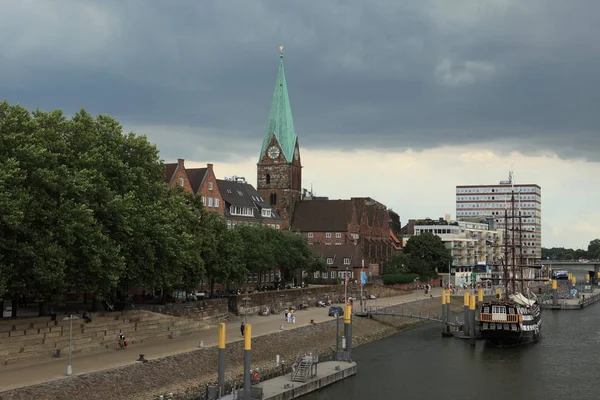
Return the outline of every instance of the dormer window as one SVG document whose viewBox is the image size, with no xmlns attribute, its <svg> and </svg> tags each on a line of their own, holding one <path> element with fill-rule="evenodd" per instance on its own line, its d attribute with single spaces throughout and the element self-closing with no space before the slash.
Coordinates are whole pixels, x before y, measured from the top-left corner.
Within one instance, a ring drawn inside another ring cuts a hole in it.
<svg viewBox="0 0 600 400">
<path fill-rule="evenodd" d="M 327 263 L 328 265 L 332 265 L 333 263 L 333 258 L 329 257 L 328 259 L 327 257 Z"/>
<path fill-rule="evenodd" d="M 211 191 L 213 190 L 213 182 L 208 182 L 208 190 Z"/>
<path fill-rule="evenodd" d="M 241 190 L 237 190 L 237 194 L 240 196 L 243 196 L 243 192 Z"/>
<path fill-rule="evenodd" d="M 184 178 L 179 178 L 179 186 L 183 187 L 184 185 Z"/>
<path fill-rule="evenodd" d="M 230 214 L 233 215 L 246 216 L 253 217 L 254 215 L 254 208 L 248 207 L 235 206 L 231 206 L 230 209 Z"/>
<path fill-rule="evenodd" d="M 350 265 L 350 258 L 344 258 L 343 262 L 345 266 L 346 265 Z"/>
<path fill-rule="evenodd" d="M 331 233 L 329 232 L 326 233 L 326 238 L 331 238 Z"/>
<path fill-rule="evenodd" d="M 261 212 L 262 217 L 271 217 L 271 209 L 265 208 L 266 209 L 262 209 Z"/>
</svg>

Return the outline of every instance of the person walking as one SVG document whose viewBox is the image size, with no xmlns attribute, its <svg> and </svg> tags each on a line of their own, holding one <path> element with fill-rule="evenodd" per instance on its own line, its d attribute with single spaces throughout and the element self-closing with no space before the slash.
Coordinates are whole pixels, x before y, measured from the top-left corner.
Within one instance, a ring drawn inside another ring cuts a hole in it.
<svg viewBox="0 0 600 400">
<path fill-rule="evenodd" d="M 241 336 L 244 337 L 245 328 L 245 324 L 242 320 L 240 328 L 241 332 Z"/>
</svg>

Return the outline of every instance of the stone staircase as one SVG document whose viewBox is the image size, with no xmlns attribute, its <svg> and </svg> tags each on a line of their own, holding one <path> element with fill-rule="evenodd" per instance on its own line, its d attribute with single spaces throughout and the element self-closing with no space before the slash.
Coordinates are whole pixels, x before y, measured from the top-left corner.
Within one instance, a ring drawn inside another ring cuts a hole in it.
<svg viewBox="0 0 600 400">
<path fill-rule="evenodd" d="M 129 344 L 137 344 L 157 340 L 188 335 L 203 329 L 209 326 L 193 319 L 174 317 L 142 310 L 133 310 L 129 311 L 106 313 L 92 313 L 92 323 L 86 323 L 81 319 L 73 319 L 72 354 L 113 351 L 117 349 L 119 331 L 123 331 Z M 5 365 L 35 361 L 40 361 L 61 355 L 66 358 L 69 348 L 69 320 L 63 320 L 64 316 L 57 316 L 57 321 L 52 321 L 47 317 L 16 320 L 0 321 L 0 368 Z"/>
</svg>

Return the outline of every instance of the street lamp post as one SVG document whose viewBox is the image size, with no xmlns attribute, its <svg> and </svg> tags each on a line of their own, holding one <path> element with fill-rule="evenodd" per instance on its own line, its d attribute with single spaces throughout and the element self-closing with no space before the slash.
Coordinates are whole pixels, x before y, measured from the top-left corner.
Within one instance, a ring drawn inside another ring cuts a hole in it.
<svg viewBox="0 0 600 400">
<path fill-rule="evenodd" d="M 64 318 L 64 320 L 70 320 L 69 337 L 69 347 L 68 362 L 66 375 L 71 377 L 72 373 L 72 337 L 73 319 L 78 319 L 80 318 L 71 314 L 70 313 L 69 317 Z"/>
<path fill-rule="evenodd" d="M 245 298 L 241 299 L 245 301 L 244 318 L 244 323 L 247 323 L 247 316 L 248 300 L 250 300 L 250 298 L 248 297 L 243 297 Z"/>
</svg>

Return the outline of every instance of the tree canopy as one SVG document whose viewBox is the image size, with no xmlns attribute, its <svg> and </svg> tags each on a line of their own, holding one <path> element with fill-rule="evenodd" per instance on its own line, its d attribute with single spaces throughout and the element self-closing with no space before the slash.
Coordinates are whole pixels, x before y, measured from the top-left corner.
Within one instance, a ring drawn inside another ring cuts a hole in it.
<svg viewBox="0 0 600 400">
<path fill-rule="evenodd" d="M 420 235 L 413 236 L 408 240 L 403 253 L 395 253 L 384 267 L 384 274 L 388 275 L 401 274 L 416 274 L 423 280 L 427 280 L 436 276 L 438 271 L 446 267 L 452 262 L 452 258 L 450 250 L 446 248 L 442 240 L 438 236 L 428 233 L 424 233 Z"/>
<path fill-rule="evenodd" d="M 581 249 L 575 249 L 560 247 L 546 248 L 542 248 L 542 260 L 572 261 L 575 261 L 582 258 L 592 260 L 600 260 L 600 239 L 594 239 L 589 242 L 587 250 Z"/>
<path fill-rule="evenodd" d="M 261 226 L 230 230 L 218 214 L 205 210 L 199 198 L 179 188 L 169 189 L 164 182 L 164 167 L 156 147 L 143 136 L 124 132 L 116 120 L 104 115 L 94 117 L 82 109 L 69 119 L 61 111 L 31 112 L 20 106 L 2 101 L 0 108 L 0 293 L 12 297 L 33 292 L 41 299 L 49 301 L 59 300 L 66 291 L 93 292 L 100 296 L 122 289 L 133 288 L 166 289 L 179 285 L 194 289 L 201 282 L 243 282 L 249 271 L 259 271 L 280 267 L 286 271 L 302 268 L 315 268 L 315 261 L 305 241 L 298 235 Z"/>
</svg>

